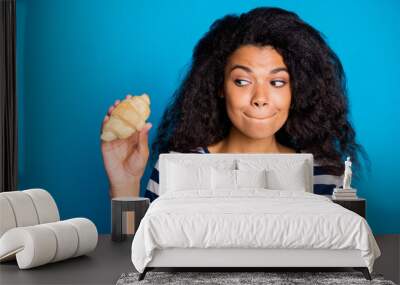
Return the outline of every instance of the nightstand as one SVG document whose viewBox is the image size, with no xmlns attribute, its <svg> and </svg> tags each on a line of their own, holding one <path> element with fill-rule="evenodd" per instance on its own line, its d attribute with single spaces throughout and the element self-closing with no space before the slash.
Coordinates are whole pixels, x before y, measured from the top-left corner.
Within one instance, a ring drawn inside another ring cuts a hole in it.
<svg viewBox="0 0 400 285">
<path fill-rule="evenodd" d="M 350 210 L 358 214 L 364 218 L 366 218 L 366 199 L 358 197 L 357 199 L 348 200 L 340 199 L 332 199 L 332 196 L 330 195 L 323 195 L 329 198 L 335 203 L 340 205 L 345 208 Z"/>
<path fill-rule="evenodd" d="M 112 223 L 111 236 L 113 241 L 117 241 L 119 242 L 124 240 L 130 235 L 134 235 L 134 231 L 136 231 L 149 206 L 150 202 L 149 198 L 137 197 L 116 197 L 111 200 L 112 216 Z"/>
</svg>

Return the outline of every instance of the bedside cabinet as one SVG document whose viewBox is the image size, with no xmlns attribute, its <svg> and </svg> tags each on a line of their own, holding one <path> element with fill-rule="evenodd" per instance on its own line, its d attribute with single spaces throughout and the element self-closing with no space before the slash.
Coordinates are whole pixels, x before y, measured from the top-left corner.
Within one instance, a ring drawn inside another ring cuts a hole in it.
<svg viewBox="0 0 400 285">
<path fill-rule="evenodd" d="M 111 235 L 112 241 L 117 241 L 119 242 L 124 240 L 130 235 L 134 235 L 133 228 L 134 226 L 134 231 L 136 231 L 150 204 L 150 200 L 148 198 L 140 197 L 116 197 L 111 200 L 111 222 L 112 220 L 111 229 Z"/>
<path fill-rule="evenodd" d="M 359 198 L 352 200 L 334 199 L 333 200 L 331 195 L 326 195 L 327 197 L 331 197 L 330 198 L 333 202 L 338 204 L 345 208 L 346 208 L 358 214 L 364 218 L 366 219 L 366 199 L 362 198 L 359 197 Z"/>
</svg>

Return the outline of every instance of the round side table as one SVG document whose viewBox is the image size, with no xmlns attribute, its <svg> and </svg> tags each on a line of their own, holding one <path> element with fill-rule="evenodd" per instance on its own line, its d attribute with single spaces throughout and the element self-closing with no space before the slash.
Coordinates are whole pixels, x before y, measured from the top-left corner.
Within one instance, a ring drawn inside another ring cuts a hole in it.
<svg viewBox="0 0 400 285">
<path fill-rule="evenodd" d="M 112 215 L 111 222 L 112 220 L 111 233 L 112 231 L 111 237 L 113 241 L 122 241 L 126 239 L 127 235 L 133 234 L 130 229 L 134 226 L 136 231 L 138 229 L 140 222 L 145 214 L 150 204 L 150 200 L 148 198 L 140 197 L 116 197 L 111 200 Z M 134 213 L 135 217 L 134 222 L 132 219 Z"/>
</svg>

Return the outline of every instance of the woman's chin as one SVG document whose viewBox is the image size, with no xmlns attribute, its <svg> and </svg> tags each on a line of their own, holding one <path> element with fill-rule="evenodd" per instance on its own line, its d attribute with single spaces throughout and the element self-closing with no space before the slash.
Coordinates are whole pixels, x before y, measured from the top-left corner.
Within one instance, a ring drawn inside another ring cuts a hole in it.
<svg viewBox="0 0 400 285">
<path fill-rule="evenodd" d="M 249 138 L 256 140 L 260 140 L 267 139 L 269 138 L 275 134 L 275 132 L 268 128 L 267 128 L 263 131 L 259 128 L 261 127 L 258 127 L 254 128 L 248 128 L 243 130 L 242 133 Z"/>
</svg>

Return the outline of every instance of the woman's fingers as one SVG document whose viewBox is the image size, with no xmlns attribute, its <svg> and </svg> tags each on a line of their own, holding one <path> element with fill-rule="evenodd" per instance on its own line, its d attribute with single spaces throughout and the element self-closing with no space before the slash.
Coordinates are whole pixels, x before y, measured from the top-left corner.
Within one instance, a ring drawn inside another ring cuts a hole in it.
<svg viewBox="0 0 400 285">
<path fill-rule="evenodd" d="M 108 110 L 107 116 L 108 115 L 110 115 L 114 108 L 114 106 L 110 106 Z"/>
<path fill-rule="evenodd" d="M 108 115 L 110 115 L 115 108 L 120 102 L 120 100 L 116 100 L 113 105 L 110 106 L 108 110 Z"/>
<path fill-rule="evenodd" d="M 148 139 L 148 133 L 152 125 L 150 122 L 147 122 L 144 127 L 139 133 L 139 145 L 138 149 L 140 153 L 147 156 L 149 152 Z"/>
<path fill-rule="evenodd" d="M 103 125 L 109 120 L 110 116 L 106 115 L 103 120 Z"/>
<path fill-rule="evenodd" d="M 112 114 L 111 113 L 120 102 L 120 100 L 116 100 L 114 103 L 114 105 L 110 106 L 108 110 L 108 115 Z"/>
</svg>

